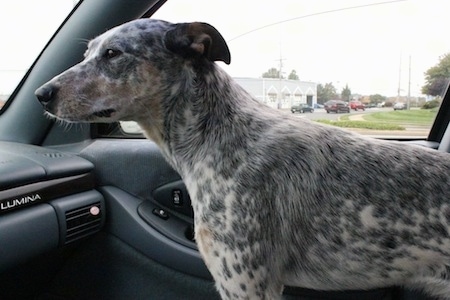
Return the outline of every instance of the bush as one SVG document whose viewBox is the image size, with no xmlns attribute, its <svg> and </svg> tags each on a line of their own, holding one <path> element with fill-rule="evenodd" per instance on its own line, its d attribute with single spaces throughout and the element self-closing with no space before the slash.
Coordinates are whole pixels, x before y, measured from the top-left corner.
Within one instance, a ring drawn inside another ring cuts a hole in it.
<svg viewBox="0 0 450 300">
<path fill-rule="evenodd" d="M 438 100 L 433 100 L 426 102 L 422 107 L 422 109 L 430 109 L 435 108 L 440 106 L 440 101 Z"/>
</svg>

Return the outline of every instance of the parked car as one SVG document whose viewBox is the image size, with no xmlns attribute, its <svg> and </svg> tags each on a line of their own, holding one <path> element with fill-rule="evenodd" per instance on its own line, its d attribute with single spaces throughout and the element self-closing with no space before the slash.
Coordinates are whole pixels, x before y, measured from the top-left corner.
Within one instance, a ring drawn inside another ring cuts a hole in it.
<svg viewBox="0 0 450 300">
<path fill-rule="evenodd" d="M 396 110 L 405 110 L 406 108 L 406 104 L 404 103 L 396 103 L 395 105 L 394 103 L 393 109 Z"/>
<path fill-rule="evenodd" d="M 352 109 L 356 111 L 359 110 L 359 109 L 364 111 L 365 110 L 365 106 L 362 102 L 358 101 L 350 101 L 349 103 L 350 109 Z"/>
<path fill-rule="evenodd" d="M 314 106 L 315 109 L 322 108 L 324 108 L 324 105 L 317 103 L 315 103 Z"/>
<path fill-rule="evenodd" d="M 324 107 L 327 113 L 333 112 L 337 113 L 341 112 L 345 112 L 349 113 L 350 112 L 350 108 L 346 102 L 339 100 L 328 100 L 324 105 Z"/>
<path fill-rule="evenodd" d="M 291 107 L 291 112 L 293 113 L 297 112 L 302 113 L 308 112 L 312 113 L 314 112 L 314 108 L 309 105 L 305 103 L 304 103 L 294 106 Z"/>
</svg>

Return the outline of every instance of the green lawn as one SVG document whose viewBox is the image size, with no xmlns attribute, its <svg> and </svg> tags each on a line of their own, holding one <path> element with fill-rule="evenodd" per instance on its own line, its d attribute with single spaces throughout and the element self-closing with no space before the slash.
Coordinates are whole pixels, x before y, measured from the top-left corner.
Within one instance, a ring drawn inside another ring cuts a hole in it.
<svg viewBox="0 0 450 300">
<path fill-rule="evenodd" d="M 405 126 L 420 126 L 431 127 L 432 124 L 437 113 L 437 109 L 425 110 L 424 108 L 419 110 L 414 110 L 388 111 L 369 113 L 363 115 L 363 120 L 351 120 L 350 118 L 351 114 L 343 115 L 339 121 L 323 120 L 315 120 L 318 122 L 346 128 L 358 128 L 378 130 L 405 130 Z"/>
<path fill-rule="evenodd" d="M 366 121 L 380 123 L 398 124 L 403 125 L 408 125 L 431 126 L 438 111 L 434 109 L 429 110 L 427 109 L 421 109 L 419 110 L 404 110 L 384 112 L 376 112 L 364 115 L 364 120 Z"/>
<path fill-rule="evenodd" d="M 359 128 L 377 130 L 406 130 L 403 126 L 396 124 L 382 123 L 366 121 L 361 121 L 341 120 L 337 121 L 322 119 L 318 120 L 315 120 L 318 122 L 335 126 L 346 128 Z"/>
</svg>

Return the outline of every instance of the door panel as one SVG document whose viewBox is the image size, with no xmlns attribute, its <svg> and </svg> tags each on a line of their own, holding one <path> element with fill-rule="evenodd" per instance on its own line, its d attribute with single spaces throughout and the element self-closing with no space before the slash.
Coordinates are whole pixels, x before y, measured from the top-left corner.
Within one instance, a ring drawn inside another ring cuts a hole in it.
<svg viewBox="0 0 450 300">
<path fill-rule="evenodd" d="M 189 198 L 186 189 L 179 176 L 163 158 L 157 146 L 149 140 L 103 139 L 96 141 L 81 151 L 80 156 L 89 160 L 96 166 L 95 173 L 99 189 L 104 196 L 107 204 L 107 230 L 151 258 L 167 266 L 186 273 L 204 278 L 212 279 L 205 266 L 193 241 L 193 214 Z M 174 204 L 174 196 L 178 198 Z"/>
<path fill-rule="evenodd" d="M 182 299 L 219 299 L 212 280 L 192 240 L 193 221 L 187 192 L 178 174 L 165 162 L 156 146 L 148 140 L 99 140 L 92 142 L 61 145 L 57 147 L 41 147 L 0 141 L 0 203 L 5 209 L 0 215 L 0 280 L 3 284 L 0 293 L 0 299 L 23 299 L 34 298 L 37 293 L 45 299 L 59 295 L 73 299 L 94 299 L 96 295 L 115 295 L 114 299 L 129 299 L 125 295 L 135 294 L 137 299 Z M 163 223 L 149 223 L 147 213 L 150 206 L 167 211 L 168 219 L 162 219 L 150 211 L 150 219 L 154 217 Z M 42 271 L 39 276 L 49 278 L 43 286 L 43 280 L 14 280 L 14 278 L 30 278 L 29 274 L 36 274 L 37 265 Z M 179 197 L 175 206 L 170 207 L 173 191 Z M 176 235 L 185 237 L 185 242 L 173 239 Z M 41 265 L 53 265 L 47 270 Z M 117 282 L 126 277 L 126 282 Z M 170 235 L 167 228 L 173 228 Z M 175 223 L 182 226 L 169 226 Z M 187 228 L 192 232 L 186 235 Z M 132 269 L 127 263 L 136 266 Z M 28 292 L 22 292 L 25 286 Z"/>
</svg>

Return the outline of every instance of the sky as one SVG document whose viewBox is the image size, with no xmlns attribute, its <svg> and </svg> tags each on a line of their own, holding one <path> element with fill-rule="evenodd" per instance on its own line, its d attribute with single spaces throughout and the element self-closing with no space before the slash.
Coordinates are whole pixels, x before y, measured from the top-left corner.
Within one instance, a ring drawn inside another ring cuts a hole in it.
<svg viewBox="0 0 450 300">
<path fill-rule="evenodd" d="M 154 17 L 174 22 L 200 21 L 209 23 L 217 28 L 227 41 L 232 56 L 231 65 L 220 64 L 233 77 L 259 77 L 271 67 L 279 68 L 282 60 L 282 72 L 286 77 L 294 68 L 301 80 L 323 83 L 331 82 L 340 90 L 347 84 L 353 93 L 367 95 L 379 93 L 385 96 L 396 96 L 400 81 L 401 95 L 407 95 L 409 85 L 411 95 L 418 96 L 424 81 L 424 72 L 439 62 L 439 57 L 450 51 L 450 39 L 446 38 L 450 24 L 446 0 L 417 0 L 395 1 L 359 0 L 293 0 L 289 1 L 249 0 L 234 1 L 216 0 L 169 0 Z M 4 43 L 0 50 L 0 94 L 10 93 L 17 82 L 73 7 L 74 0 L 1 0 L 0 5 L 0 35 Z M 293 19 L 274 26 L 267 25 Z"/>
<path fill-rule="evenodd" d="M 438 63 L 440 56 L 450 51 L 450 39 L 446 38 L 450 22 L 447 13 L 448 2 L 441 0 L 381 1 L 367 0 L 309 0 L 275 1 L 260 0 L 254 1 L 239 1 L 241 11 L 229 5 L 230 1 L 217 1 L 203 0 L 199 6 L 192 5 L 191 1 L 177 0 L 169 0 L 156 16 L 171 21 L 188 21 L 201 20 L 214 25 L 223 35 L 228 42 L 231 52 L 232 61 L 230 66 L 223 66 L 233 76 L 259 77 L 271 67 L 279 67 L 279 61 L 281 56 L 286 77 L 294 68 L 301 80 L 313 81 L 324 84 L 331 81 L 339 90 L 348 84 L 353 93 L 368 94 L 379 93 L 386 96 L 397 95 L 400 77 L 401 94 L 407 95 L 410 80 L 411 94 L 418 95 L 424 82 L 424 71 Z M 242 34 L 266 25 L 293 18 L 297 19 L 238 37 Z M 411 56 L 411 68 L 408 66 Z M 408 77 L 411 69 L 411 81 Z M 204 12 L 215 12 L 208 15 Z"/>
<path fill-rule="evenodd" d="M 2 43 L 0 47 L 0 95 L 11 93 L 26 71 L 31 65 L 50 38 L 72 9 L 74 5 L 74 0 L 2 0 L 0 3 L 0 36 Z"/>
</svg>

